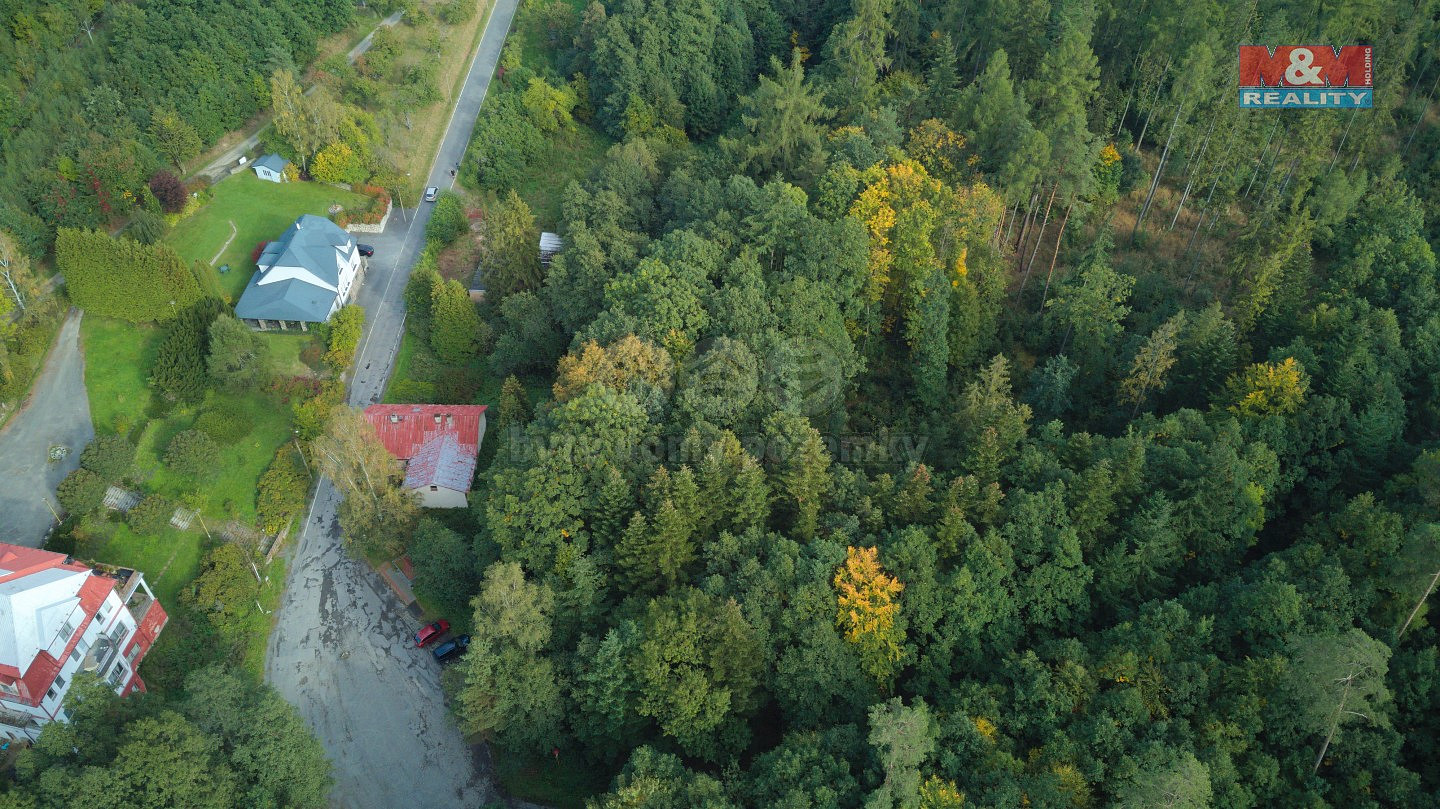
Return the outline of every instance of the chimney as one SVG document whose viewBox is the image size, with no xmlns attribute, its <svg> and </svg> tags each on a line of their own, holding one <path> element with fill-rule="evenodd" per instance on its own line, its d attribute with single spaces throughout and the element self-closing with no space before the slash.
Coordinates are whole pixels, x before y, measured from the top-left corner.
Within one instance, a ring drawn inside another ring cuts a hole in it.
<svg viewBox="0 0 1440 809">
<path fill-rule="evenodd" d="M 389 419 L 390 423 L 399 423 L 401 420 L 401 415 L 393 413 L 389 415 Z"/>
</svg>

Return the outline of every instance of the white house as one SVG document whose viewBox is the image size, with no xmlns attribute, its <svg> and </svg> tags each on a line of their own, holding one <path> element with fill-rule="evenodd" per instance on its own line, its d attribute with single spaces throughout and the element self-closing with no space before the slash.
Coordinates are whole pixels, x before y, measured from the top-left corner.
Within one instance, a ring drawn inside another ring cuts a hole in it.
<svg viewBox="0 0 1440 809">
<path fill-rule="evenodd" d="M 256 160 L 252 166 L 259 178 L 277 183 L 286 181 L 284 171 L 291 163 L 277 153 L 269 153 Z"/>
<path fill-rule="evenodd" d="M 136 669 L 169 619 L 138 571 L 100 566 L 93 569 L 59 553 L 0 543 L 0 738 L 36 740 L 44 723 L 69 719 L 61 707 L 66 693 L 78 672 L 92 672 L 122 695 L 145 689 Z"/>
<path fill-rule="evenodd" d="M 258 267 L 235 307 L 237 317 L 258 328 L 285 327 L 292 322 L 299 324 L 324 322 L 348 301 L 365 264 L 353 237 L 325 217 L 306 214 L 299 217 L 280 238 L 266 245 L 257 261 Z"/>
</svg>

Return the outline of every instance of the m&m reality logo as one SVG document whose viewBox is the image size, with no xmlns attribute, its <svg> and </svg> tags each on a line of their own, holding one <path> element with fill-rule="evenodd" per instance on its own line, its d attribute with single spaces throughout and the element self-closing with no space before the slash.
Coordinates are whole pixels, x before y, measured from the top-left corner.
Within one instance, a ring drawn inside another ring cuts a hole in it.
<svg viewBox="0 0 1440 809">
<path fill-rule="evenodd" d="M 1273 48 L 1261 45 L 1240 45 L 1239 50 L 1239 98 L 1241 108 L 1279 109 L 1298 108 L 1371 108 L 1373 104 L 1372 46 L 1281 46 Z"/>
</svg>

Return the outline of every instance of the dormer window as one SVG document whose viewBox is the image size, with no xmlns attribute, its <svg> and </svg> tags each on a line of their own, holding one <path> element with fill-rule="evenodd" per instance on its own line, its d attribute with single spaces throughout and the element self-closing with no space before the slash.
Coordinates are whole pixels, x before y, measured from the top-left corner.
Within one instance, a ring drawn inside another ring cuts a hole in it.
<svg viewBox="0 0 1440 809">
<path fill-rule="evenodd" d="M 437 426 L 441 424 L 442 416 L 438 413 L 434 415 L 434 422 Z"/>
<path fill-rule="evenodd" d="M 393 413 L 389 415 L 389 420 L 391 424 L 398 423 L 402 420 L 401 415 Z"/>
</svg>

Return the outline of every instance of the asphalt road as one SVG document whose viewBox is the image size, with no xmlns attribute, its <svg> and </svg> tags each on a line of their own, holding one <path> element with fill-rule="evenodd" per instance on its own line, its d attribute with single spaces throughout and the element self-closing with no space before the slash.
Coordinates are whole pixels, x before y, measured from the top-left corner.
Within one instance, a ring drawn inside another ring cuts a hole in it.
<svg viewBox="0 0 1440 809">
<path fill-rule="evenodd" d="M 268 646 L 266 677 L 300 712 L 320 736 L 335 767 L 331 805 L 345 809 L 389 809 L 393 807 L 479 807 L 497 797 L 489 778 L 475 767 L 475 758 L 444 707 L 438 667 L 427 651 L 414 649 L 409 638 L 418 625 L 369 566 L 344 555 L 336 514 L 339 498 L 331 482 L 322 479 L 296 540 L 287 587 Z M 403 288 L 419 252 L 431 208 L 425 205 L 392 216 L 384 234 L 358 237 L 377 248 L 357 297 L 368 316 L 350 385 L 349 402 L 360 407 L 378 401 L 390 375 L 403 328 Z M 426 184 L 451 187 L 450 169 L 460 163 L 519 0 L 497 0 Z"/>
<path fill-rule="evenodd" d="M 80 453 L 94 435 L 83 376 L 84 362 L 79 346 L 80 311 L 72 310 L 63 325 L 40 374 L 33 384 L 27 404 L 7 422 L 0 434 L 0 541 L 34 547 L 41 545 L 55 521 L 50 506 L 60 510 L 53 493 L 60 481 L 78 466 Z M 56 444 L 70 448 L 70 454 L 59 462 L 48 462 L 48 450 Z"/>
</svg>

